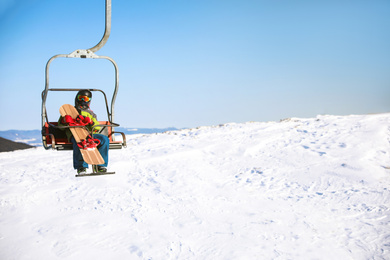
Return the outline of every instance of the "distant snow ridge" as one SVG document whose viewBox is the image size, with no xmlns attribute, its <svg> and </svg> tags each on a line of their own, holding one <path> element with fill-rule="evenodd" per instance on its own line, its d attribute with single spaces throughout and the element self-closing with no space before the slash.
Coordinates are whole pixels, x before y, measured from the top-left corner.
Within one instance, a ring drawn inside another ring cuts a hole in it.
<svg viewBox="0 0 390 260">
<path fill-rule="evenodd" d="M 109 169 L 118 172 L 111 176 L 74 178 L 71 152 L 45 151 L 41 148 L 0 154 L 0 254 L 2 259 L 390 259 L 390 113 L 376 115 L 324 116 L 308 119 L 293 118 L 277 122 L 254 122 L 242 124 L 231 123 L 213 127 L 202 127 L 149 135 L 128 135 L 128 149 L 110 151 Z"/>
</svg>

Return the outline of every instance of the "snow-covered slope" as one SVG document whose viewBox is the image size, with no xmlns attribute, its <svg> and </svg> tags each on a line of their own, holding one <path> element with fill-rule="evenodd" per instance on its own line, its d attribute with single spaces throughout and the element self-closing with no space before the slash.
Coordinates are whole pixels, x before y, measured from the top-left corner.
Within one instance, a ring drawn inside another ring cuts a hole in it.
<svg viewBox="0 0 390 260">
<path fill-rule="evenodd" d="M 355 116 L 319 116 L 313 119 L 290 119 L 279 122 L 233 124 L 170 132 L 162 134 L 128 136 L 129 148 L 110 151 L 110 170 L 117 171 L 115 175 L 79 178 L 74 177 L 71 152 L 46 151 L 41 148 L 0 154 L 0 259 L 7 259 L 390 259 L 390 114 Z"/>
</svg>

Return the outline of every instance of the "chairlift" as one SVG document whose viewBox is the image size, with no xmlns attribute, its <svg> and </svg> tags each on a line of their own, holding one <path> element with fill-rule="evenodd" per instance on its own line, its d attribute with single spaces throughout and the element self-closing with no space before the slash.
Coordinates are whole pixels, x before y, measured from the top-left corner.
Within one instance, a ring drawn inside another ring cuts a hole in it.
<svg viewBox="0 0 390 260">
<path fill-rule="evenodd" d="M 124 133 L 113 131 L 113 128 L 120 125 L 114 122 L 114 107 L 119 85 L 119 76 L 117 64 L 112 58 L 105 56 L 100 56 L 94 53 L 103 47 L 107 41 L 109 37 L 111 29 L 111 0 L 106 0 L 105 25 L 105 31 L 103 36 L 99 43 L 90 49 L 78 49 L 69 54 L 59 54 L 54 56 L 49 59 L 46 65 L 45 76 L 45 88 L 42 93 L 42 138 L 43 146 L 46 150 L 50 149 L 59 150 L 72 150 L 73 148 L 72 143 L 68 141 L 65 133 L 64 128 L 69 128 L 69 126 L 59 126 L 57 122 L 49 122 L 46 106 L 46 102 L 49 91 L 75 91 L 77 92 L 82 89 L 64 88 L 49 88 L 49 68 L 52 61 L 58 58 L 70 58 L 93 59 L 105 59 L 110 61 L 113 65 L 115 69 L 115 88 L 112 96 L 111 107 L 109 107 L 106 95 L 103 90 L 97 89 L 88 89 L 89 91 L 102 93 L 105 101 L 107 116 L 107 121 L 99 121 L 99 126 L 101 126 L 100 133 L 108 136 L 110 141 L 109 149 L 121 149 L 122 147 L 126 147 L 126 138 Z M 115 141 L 115 134 L 120 134 L 122 137 L 122 141 Z"/>
</svg>

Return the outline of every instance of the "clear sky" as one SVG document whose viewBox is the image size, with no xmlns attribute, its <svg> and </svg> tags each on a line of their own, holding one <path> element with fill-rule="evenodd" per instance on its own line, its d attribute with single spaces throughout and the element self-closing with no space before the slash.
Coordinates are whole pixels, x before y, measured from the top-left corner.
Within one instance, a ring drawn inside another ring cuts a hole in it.
<svg viewBox="0 0 390 260">
<path fill-rule="evenodd" d="M 192 127 L 233 122 L 262 121 L 275 121 L 289 117 L 314 117 L 319 114 L 341 115 L 390 112 L 390 0 L 384 0 L 200 0 L 112 0 L 112 26 L 111 35 L 106 45 L 95 54 L 113 57 L 119 66 L 120 86 L 115 108 L 115 121 L 126 127 Z M 45 82 L 45 65 L 49 58 L 57 54 L 68 54 L 77 49 L 87 49 L 96 45 L 103 36 L 105 0 L 0 0 L 0 101 L 1 117 L 0 130 L 15 129 L 40 129 L 41 117 L 41 95 Z M 50 68 L 50 87 L 100 88 L 110 94 L 114 86 L 114 69 L 107 60 L 63 59 L 54 60 Z M 60 104 L 73 103 L 72 95 L 48 95 L 48 113 L 50 122 L 58 120 Z M 102 120 L 106 118 L 99 97 L 94 97 L 92 105 Z"/>
</svg>

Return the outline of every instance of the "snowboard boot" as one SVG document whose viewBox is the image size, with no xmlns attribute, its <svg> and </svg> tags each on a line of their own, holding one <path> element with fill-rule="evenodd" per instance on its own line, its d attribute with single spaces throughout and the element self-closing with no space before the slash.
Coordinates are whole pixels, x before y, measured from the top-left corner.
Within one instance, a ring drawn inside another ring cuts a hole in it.
<svg viewBox="0 0 390 260">
<path fill-rule="evenodd" d="M 104 173 L 107 172 L 107 168 L 102 166 L 93 166 L 96 168 L 94 168 L 96 172 L 100 173 Z"/>
<path fill-rule="evenodd" d="M 77 169 L 77 174 L 82 175 L 82 174 L 86 174 L 87 172 L 85 167 L 81 167 Z"/>
<path fill-rule="evenodd" d="M 97 171 L 100 172 L 107 172 L 107 168 L 102 166 L 97 166 Z"/>
</svg>

